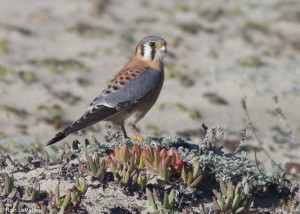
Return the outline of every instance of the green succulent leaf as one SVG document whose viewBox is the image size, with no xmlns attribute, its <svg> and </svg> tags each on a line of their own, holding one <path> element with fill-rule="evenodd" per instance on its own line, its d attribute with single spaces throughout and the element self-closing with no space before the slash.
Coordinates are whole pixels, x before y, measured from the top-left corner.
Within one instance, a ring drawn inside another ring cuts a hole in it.
<svg viewBox="0 0 300 214">
<path fill-rule="evenodd" d="M 221 191 L 224 196 L 227 194 L 227 189 L 223 180 L 221 179 L 220 178 L 219 183 Z"/>
<path fill-rule="evenodd" d="M 164 192 L 163 205 L 166 210 L 167 210 L 171 209 L 169 207 L 169 200 L 167 192 L 166 191 Z"/>
<path fill-rule="evenodd" d="M 236 194 L 234 200 L 233 198 L 232 208 L 233 210 L 237 210 L 239 208 L 240 202 L 241 202 L 243 198 L 240 194 Z"/>
<path fill-rule="evenodd" d="M 139 185 L 140 189 L 144 189 L 147 183 L 147 179 L 145 175 L 144 177 L 141 173 L 139 173 L 138 180 L 138 187 Z"/>
<path fill-rule="evenodd" d="M 78 199 L 79 198 L 78 193 L 77 191 L 73 192 L 71 194 L 71 202 L 76 202 Z"/>
<path fill-rule="evenodd" d="M 189 172 L 187 182 L 187 186 L 190 186 L 193 180 L 193 176 L 191 172 Z"/>
<path fill-rule="evenodd" d="M 5 174 L 4 183 L 4 188 L 2 194 L 3 195 L 8 195 L 13 190 L 14 184 L 14 178 L 12 175 L 11 177 L 7 174 Z"/>
<path fill-rule="evenodd" d="M 161 164 L 161 158 L 158 151 L 154 151 L 154 161 L 153 166 L 157 169 L 158 169 L 160 164 Z"/>
<path fill-rule="evenodd" d="M 92 157 L 87 154 L 86 155 L 85 154 L 86 158 L 89 170 L 91 170 L 93 174 L 97 174 L 97 170 L 98 172 L 96 164 L 93 160 Z"/>
<path fill-rule="evenodd" d="M 245 207 L 241 207 L 239 208 L 234 212 L 236 213 L 240 213 L 244 211 L 245 209 Z"/>
<path fill-rule="evenodd" d="M 250 193 L 250 188 L 248 183 L 247 182 L 244 186 L 243 192 L 247 195 Z"/>
<path fill-rule="evenodd" d="M 229 181 L 231 180 L 227 181 L 227 192 L 226 196 L 229 197 L 233 198 L 234 196 L 234 190 L 235 190 L 231 181 Z"/>
<path fill-rule="evenodd" d="M 169 199 L 168 197 L 169 201 L 169 209 L 173 209 L 174 207 L 174 203 L 175 191 L 176 190 L 172 189 L 169 194 Z"/>
<path fill-rule="evenodd" d="M 144 153 L 146 152 L 142 151 L 139 159 L 139 164 L 138 168 L 141 169 L 145 166 L 144 161 L 144 156 L 145 158 Z"/>
<path fill-rule="evenodd" d="M 214 188 L 213 190 L 212 190 L 215 196 L 217 197 L 218 193 Z"/>
<path fill-rule="evenodd" d="M 71 193 L 69 190 L 65 197 L 62 204 L 61 208 L 59 212 L 59 214 L 63 214 L 65 209 L 71 201 Z"/>
<path fill-rule="evenodd" d="M 218 203 L 220 204 L 223 199 L 222 195 L 220 195 L 222 194 L 218 192 L 217 195 Z"/>
<path fill-rule="evenodd" d="M 146 190 L 147 200 L 150 206 L 156 211 L 157 211 L 157 207 L 156 206 L 154 197 L 150 189 L 146 187 Z"/>
<path fill-rule="evenodd" d="M 199 169 L 199 162 L 198 161 L 194 161 L 193 164 L 193 177 L 195 178 L 197 176 Z"/>
<path fill-rule="evenodd" d="M 162 160 L 161 164 L 159 166 L 159 174 L 161 179 L 163 180 L 167 180 L 168 176 L 167 172 L 168 174 L 167 167 L 168 167 L 165 161 L 166 160 Z"/>
<path fill-rule="evenodd" d="M 216 210 L 220 210 L 221 212 L 221 209 L 218 202 L 214 196 L 213 198 L 213 205 Z"/>
<path fill-rule="evenodd" d="M 158 170 L 159 169 L 155 168 L 156 167 L 152 165 L 150 161 L 151 160 L 148 160 L 147 156 L 146 158 L 145 156 L 144 161 L 147 171 L 152 172 L 157 172 Z"/>
<path fill-rule="evenodd" d="M 229 210 L 232 206 L 232 199 L 233 198 L 229 197 L 225 200 L 225 204 L 224 211 Z"/>
<path fill-rule="evenodd" d="M 165 148 L 161 149 L 161 151 L 159 153 L 160 157 L 163 159 L 164 159 L 168 156 L 166 148 Z"/>
<path fill-rule="evenodd" d="M 225 202 L 224 198 L 222 198 L 219 204 L 221 211 L 225 211 Z"/>
<path fill-rule="evenodd" d="M 189 186 L 190 188 L 194 188 L 198 186 L 200 184 L 204 177 L 203 175 L 199 175 Z"/>
<path fill-rule="evenodd" d="M 31 196 L 31 200 L 34 201 L 37 199 L 40 189 L 40 186 L 38 182 L 36 182 L 33 187 L 32 190 Z"/>
<path fill-rule="evenodd" d="M 60 208 L 61 208 L 61 207 L 63 203 L 62 198 L 61 200 L 60 194 L 59 183 L 56 187 L 55 191 L 56 203 L 57 207 Z"/>
<path fill-rule="evenodd" d="M 130 171 L 129 173 L 128 169 L 124 175 L 123 180 L 123 184 L 128 185 L 129 184 L 130 176 Z"/>
</svg>

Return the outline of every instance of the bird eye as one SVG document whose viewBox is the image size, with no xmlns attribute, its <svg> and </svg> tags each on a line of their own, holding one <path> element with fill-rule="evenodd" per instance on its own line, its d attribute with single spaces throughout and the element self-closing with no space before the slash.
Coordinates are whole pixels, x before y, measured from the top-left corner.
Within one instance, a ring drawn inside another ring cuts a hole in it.
<svg viewBox="0 0 300 214">
<path fill-rule="evenodd" d="M 150 47 L 155 47 L 156 45 L 156 43 L 155 42 L 151 42 L 149 43 Z"/>
</svg>

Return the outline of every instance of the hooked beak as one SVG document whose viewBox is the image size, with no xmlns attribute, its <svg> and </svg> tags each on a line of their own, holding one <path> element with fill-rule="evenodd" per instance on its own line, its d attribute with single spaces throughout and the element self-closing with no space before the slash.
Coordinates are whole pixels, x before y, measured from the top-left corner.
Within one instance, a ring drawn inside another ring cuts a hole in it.
<svg viewBox="0 0 300 214">
<path fill-rule="evenodd" d="M 158 50 L 165 54 L 167 53 L 166 45 L 164 44 L 160 44 L 158 48 Z"/>
</svg>

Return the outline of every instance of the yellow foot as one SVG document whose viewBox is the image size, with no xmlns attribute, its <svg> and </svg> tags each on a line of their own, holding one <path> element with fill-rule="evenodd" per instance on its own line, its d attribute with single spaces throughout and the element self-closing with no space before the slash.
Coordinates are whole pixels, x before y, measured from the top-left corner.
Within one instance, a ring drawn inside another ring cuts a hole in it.
<svg viewBox="0 0 300 214">
<path fill-rule="evenodd" d="M 141 143 L 143 142 L 143 138 L 139 135 L 138 136 L 136 135 L 135 137 L 131 138 L 130 139 L 134 141 L 139 141 L 137 142 Z"/>
<path fill-rule="evenodd" d="M 138 131 L 136 127 L 133 125 L 132 128 L 133 126 L 133 131 L 135 135 L 134 139 L 133 137 L 132 140 L 138 141 L 140 144 L 143 140 Z"/>
</svg>

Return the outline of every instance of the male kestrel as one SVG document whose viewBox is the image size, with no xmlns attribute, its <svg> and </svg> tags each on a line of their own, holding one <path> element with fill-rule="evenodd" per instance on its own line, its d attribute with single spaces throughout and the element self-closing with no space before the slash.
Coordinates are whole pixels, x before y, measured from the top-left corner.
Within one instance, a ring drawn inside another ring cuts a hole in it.
<svg viewBox="0 0 300 214">
<path fill-rule="evenodd" d="M 135 125 L 140 119 L 142 119 L 154 104 L 159 96 L 164 80 L 164 73 L 163 58 L 165 57 L 167 50 L 166 48 L 167 44 L 165 40 L 156 36 L 149 36 L 142 39 L 137 45 L 135 54 L 131 59 L 113 78 L 108 84 L 101 94 L 92 101 L 87 110 L 82 117 L 77 120 L 60 132 L 56 134 L 54 138 L 47 142 L 47 146 L 53 144 L 63 139 L 70 134 L 74 132 L 85 128 L 101 121 L 109 121 L 116 125 L 120 125 L 124 135 L 127 139 L 127 135 L 124 124 L 131 126 L 137 141 L 141 142 L 142 139 Z"/>
</svg>

